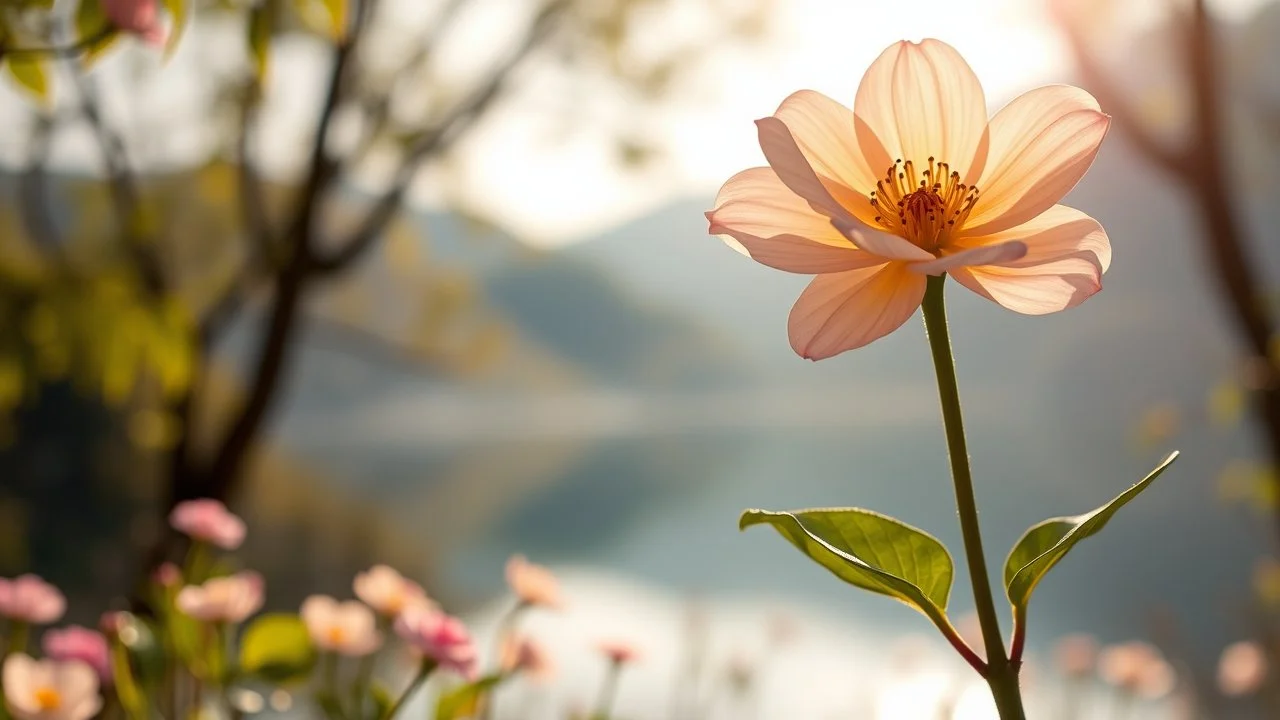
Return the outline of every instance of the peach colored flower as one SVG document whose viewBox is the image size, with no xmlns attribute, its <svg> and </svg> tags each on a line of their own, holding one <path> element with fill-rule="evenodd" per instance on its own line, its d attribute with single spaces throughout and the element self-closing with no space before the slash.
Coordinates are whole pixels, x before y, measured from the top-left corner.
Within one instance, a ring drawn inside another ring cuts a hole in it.
<svg viewBox="0 0 1280 720">
<path fill-rule="evenodd" d="M 354 579 L 353 588 L 357 597 L 376 611 L 386 617 L 393 618 L 410 608 L 434 608 L 435 604 L 430 600 L 420 585 L 406 578 L 393 568 L 385 565 L 376 565 L 367 571 L 359 573 Z"/>
<path fill-rule="evenodd" d="M 515 555 L 510 558 L 506 566 L 506 579 L 510 588 L 520 601 L 526 605 L 539 606 L 559 609 L 563 604 L 558 580 L 547 568 L 528 561 L 523 555 Z"/>
<path fill-rule="evenodd" d="M 536 681 L 545 681 L 554 676 L 555 668 L 543 646 L 530 638 L 522 636 L 509 636 L 503 641 L 499 659 L 499 667 L 505 672 L 518 671 Z"/>
<path fill-rule="evenodd" d="M 168 32 L 161 19 L 159 11 L 159 0 L 101 0 L 103 10 L 109 19 L 119 30 L 137 35 L 147 43 L 157 46 L 163 46 L 168 36 Z"/>
<path fill-rule="evenodd" d="M 743 170 L 724 184 L 708 217 L 709 231 L 764 265 L 791 272 L 816 275 L 790 312 L 789 333 L 792 348 L 802 357 L 818 360 L 865 345 L 901 326 L 923 302 L 927 276 L 946 273 L 971 290 L 1018 313 L 1043 314 L 1070 308 L 1098 291 L 1111 258 L 1109 239 L 1099 223 L 1082 212 L 1057 203 L 1089 169 L 1110 122 L 1087 92 L 1065 85 L 1043 87 L 1020 95 L 988 120 L 982 85 L 959 54 L 947 44 L 929 38 L 921 43 L 900 42 L 886 49 L 861 78 L 852 110 L 817 92 L 802 89 L 785 99 L 774 115 L 757 121 L 761 147 L 769 166 Z"/>
<path fill-rule="evenodd" d="M 381 646 L 382 638 L 376 627 L 376 622 L 373 612 L 368 606 L 356 601 L 339 602 L 330 596 L 312 595 L 303 602 L 300 613 L 314 645 L 323 650 L 353 657 L 362 657 L 375 651 Z"/>
<path fill-rule="evenodd" d="M 212 544 L 226 550 L 234 550 L 243 543 L 246 533 L 245 524 L 239 517 L 228 511 L 224 504 L 219 501 L 211 499 L 197 499 L 180 503 L 171 511 L 169 519 L 172 528 L 194 539 Z"/>
<path fill-rule="evenodd" d="M 1056 665 L 1065 676 L 1075 678 L 1086 677 L 1094 672 L 1099 650 L 1098 643 L 1092 636 L 1081 634 L 1062 636 L 1054 646 L 1053 653 Z"/>
<path fill-rule="evenodd" d="M 1256 641 L 1241 641 L 1228 646 L 1221 655 L 1218 667 L 1217 680 L 1220 691 L 1227 696 L 1241 696 L 1254 693 L 1262 686 L 1268 676 L 1268 662 L 1265 651 Z"/>
<path fill-rule="evenodd" d="M 619 640 L 607 640 L 598 643 L 597 647 L 601 653 L 605 655 L 613 664 L 621 665 L 633 662 L 638 659 L 640 654 L 637 648 L 632 644 L 628 642 Z"/>
<path fill-rule="evenodd" d="M 393 625 L 397 635 L 416 651 L 433 660 L 441 667 L 470 679 L 476 675 L 477 653 L 474 643 L 465 625 L 458 619 L 433 609 L 411 608 L 400 614 Z"/>
<path fill-rule="evenodd" d="M 66 608 L 65 596 L 55 587 L 34 574 L 25 574 L 13 579 L 0 578 L 0 616 L 20 622 L 40 625 L 55 622 L 62 617 Z"/>
<path fill-rule="evenodd" d="M 69 661 L 76 660 L 86 663 L 94 670 L 102 684 L 109 684 L 112 678 L 108 644 L 106 639 L 102 633 L 77 625 L 73 625 L 62 629 L 47 630 L 42 638 L 42 647 L 46 658 L 59 661 Z"/>
<path fill-rule="evenodd" d="M 14 653 L 5 660 L 3 668 L 3 686 L 5 703 L 14 720 L 86 720 L 96 714 L 102 707 L 98 677 L 89 665 L 80 661 L 36 660 L 22 653 Z"/>
<path fill-rule="evenodd" d="M 178 610 L 191 617 L 208 622 L 241 623 L 263 606 L 263 579 L 257 572 L 243 571 L 230 576 L 213 578 L 203 584 L 184 587 L 177 595 L 175 602 Z"/>
<path fill-rule="evenodd" d="M 1143 642 L 1129 642 L 1104 648 L 1099 656 L 1098 666 L 1101 677 L 1110 684 L 1128 692 L 1152 699 L 1162 697 L 1172 691 L 1176 681 L 1174 671 L 1155 648 Z"/>
</svg>

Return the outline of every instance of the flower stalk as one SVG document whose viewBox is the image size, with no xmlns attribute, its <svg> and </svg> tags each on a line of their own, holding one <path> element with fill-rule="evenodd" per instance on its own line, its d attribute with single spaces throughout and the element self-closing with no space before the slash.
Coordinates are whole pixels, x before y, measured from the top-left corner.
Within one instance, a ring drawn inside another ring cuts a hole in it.
<svg viewBox="0 0 1280 720">
<path fill-rule="evenodd" d="M 985 678 L 989 685 L 1002 720 L 1026 720 L 1018 680 L 1018 670 L 1006 653 L 993 597 L 983 547 L 963 422 L 954 362 L 947 323 L 944 296 L 945 275 L 929 277 L 922 306 L 925 324 L 935 369 L 966 560 L 987 657 Z"/>
</svg>

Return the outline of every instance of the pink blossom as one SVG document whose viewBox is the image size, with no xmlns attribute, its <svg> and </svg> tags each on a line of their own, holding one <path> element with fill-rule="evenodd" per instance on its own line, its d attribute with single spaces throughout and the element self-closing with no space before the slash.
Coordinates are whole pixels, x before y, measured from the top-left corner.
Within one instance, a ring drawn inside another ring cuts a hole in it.
<svg viewBox="0 0 1280 720">
<path fill-rule="evenodd" d="M 339 602 L 332 597 L 321 595 L 311 595 L 302 603 L 300 614 L 314 645 L 322 650 L 352 657 L 363 657 L 377 650 L 382 645 L 382 635 L 378 632 L 375 616 L 369 607 L 357 601 Z"/>
<path fill-rule="evenodd" d="M 152 581 L 157 585 L 167 588 L 175 587 L 181 584 L 183 580 L 182 572 L 173 562 L 164 562 L 156 568 L 152 575 Z"/>
<path fill-rule="evenodd" d="M 160 18 L 158 0 L 101 0 L 102 7 L 106 15 L 119 30 L 137 35 L 149 44 L 160 46 L 164 44 L 168 36 L 168 32 Z"/>
<path fill-rule="evenodd" d="M 73 625 L 62 629 L 53 629 L 46 632 L 42 639 L 43 654 L 48 658 L 60 661 L 81 661 L 93 668 L 102 683 L 111 683 L 111 670 L 108 643 L 102 633 L 77 625 Z"/>
<path fill-rule="evenodd" d="M 202 585 L 184 587 L 178 594 L 175 600 L 177 608 L 186 615 L 207 622 L 241 623 L 259 609 L 263 603 L 263 579 L 257 572 L 243 571 L 234 575 L 210 579 Z"/>
<path fill-rule="evenodd" d="M 358 573 L 353 584 L 356 596 L 379 613 L 389 618 L 395 618 L 404 611 L 415 608 L 431 609 L 435 607 L 420 585 L 406 578 L 393 568 L 385 565 L 376 565 L 367 571 Z"/>
<path fill-rule="evenodd" d="M 597 645 L 598 649 L 609 659 L 611 663 L 618 665 L 626 664 L 634 661 L 638 658 L 640 654 L 637 648 L 629 642 L 616 640 L 607 640 L 601 642 Z"/>
<path fill-rule="evenodd" d="M 241 519 L 228 511 L 224 504 L 219 501 L 211 499 L 199 499 L 182 502 L 173 509 L 169 518 L 171 526 L 176 530 L 196 540 L 206 542 L 227 550 L 234 550 L 240 546 L 246 536 L 246 527 Z"/>
<path fill-rule="evenodd" d="M 87 720 L 97 714 L 102 706 L 98 677 L 88 665 L 79 661 L 36 660 L 22 653 L 16 653 L 5 659 L 2 675 L 5 705 L 15 720 Z"/>
<path fill-rule="evenodd" d="M 527 605 L 540 606 L 559 609 L 563 605 L 558 580 L 546 567 L 529 562 L 523 555 L 515 555 L 510 558 L 506 566 L 506 580 L 511 589 L 521 602 Z"/>
<path fill-rule="evenodd" d="M 509 636 L 503 641 L 499 659 L 499 666 L 505 672 L 519 672 L 536 681 L 544 681 L 550 679 L 555 673 L 555 667 L 543 646 L 530 638 L 522 636 Z"/>
<path fill-rule="evenodd" d="M 1221 655 L 1218 668 L 1218 687 L 1223 694 L 1232 697 L 1248 695 L 1260 689 L 1266 681 L 1268 673 L 1268 662 L 1265 650 L 1259 643 L 1252 641 L 1241 641 L 1228 646 Z"/>
<path fill-rule="evenodd" d="M 25 574 L 13 580 L 0 578 L 0 615 L 16 621 L 34 624 L 47 624 L 57 621 L 65 613 L 66 601 L 64 595 L 55 587 L 34 574 Z"/>
<path fill-rule="evenodd" d="M 444 668 L 455 672 L 469 679 L 474 678 L 476 671 L 477 653 L 472 639 L 465 625 L 456 618 L 434 610 L 418 608 L 404 612 L 397 619 L 394 626 L 397 635 L 414 649 Z"/>
</svg>

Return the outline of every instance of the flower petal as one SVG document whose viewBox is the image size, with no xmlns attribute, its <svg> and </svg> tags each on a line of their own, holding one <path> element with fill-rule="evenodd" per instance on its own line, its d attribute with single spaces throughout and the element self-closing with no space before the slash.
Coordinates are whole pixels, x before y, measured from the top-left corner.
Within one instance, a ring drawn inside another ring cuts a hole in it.
<svg viewBox="0 0 1280 720">
<path fill-rule="evenodd" d="M 931 156 L 948 163 L 966 178 L 971 177 L 970 170 L 986 163 L 983 139 L 987 124 L 985 97 L 977 77 L 955 49 L 936 39 L 926 39 L 920 43 L 901 41 L 887 48 L 868 69 L 859 86 L 855 100 L 854 113 L 867 125 L 857 133 L 865 157 L 876 159 L 868 130 L 892 157 L 911 161 L 920 168 Z M 877 176 L 885 169 L 877 168 Z"/>
<path fill-rule="evenodd" d="M 1092 163 L 1110 124 L 1110 118 L 1101 112 L 1095 99 L 1085 91 L 1071 86 L 1055 85 L 1030 91 L 1013 100 L 993 117 L 990 126 L 990 153 L 985 171 L 978 185 L 981 194 L 972 214 L 965 222 L 963 235 L 987 235 L 1014 227 L 1031 219 L 1053 206 L 1077 183 Z"/>
<path fill-rule="evenodd" d="M 933 258 L 930 254 L 901 238 L 876 231 L 862 223 L 834 198 L 805 158 L 788 127 L 780 119 L 769 117 L 757 120 L 761 147 L 771 167 L 783 184 L 806 201 L 816 211 L 831 218 L 837 230 L 852 242 L 858 235 L 873 238 L 868 241 L 886 252 L 881 256 L 894 259 L 927 260 Z"/>
<path fill-rule="evenodd" d="M 1007 242 L 1016 237 L 1027 245 L 1028 253 L 1021 259 L 998 267 L 990 266 L 960 268 L 952 271 L 950 275 L 967 288 L 1016 312 L 1035 315 L 1051 313 L 1077 305 L 1101 289 L 1102 274 L 1110 267 L 1111 249 L 1105 231 L 1097 221 L 1080 211 L 1066 206 L 1058 205 L 1029 222 L 990 236 L 964 239 L 958 246 L 980 247 Z"/>
<path fill-rule="evenodd" d="M 1028 254 L 1027 244 L 1017 240 L 1003 242 L 971 248 L 926 262 L 913 263 L 908 266 L 911 271 L 929 275 L 940 275 L 956 268 L 970 266 L 1001 265 L 1020 260 Z"/>
<path fill-rule="evenodd" d="M 773 115 L 787 126 L 801 151 L 819 177 L 832 179 L 836 183 L 824 183 L 842 205 L 865 223 L 874 222 L 875 211 L 870 205 L 869 194 L 875 187 L 879 174 L 866 160 L 856 138 L 853 111 L 821 93 L 810 90 L 800 90 L 785 99 Z"/>
<path fill-rule="evenodd" d="M 907 271 L 904 264 L 894 262 L 875 267 L 817 276 L 800 296 L 790 314 L 788 328 L 792 348 L 802 357 L 813 360 L 829 358 L 842 352 L 864 346 L 900 327 L 915 311 L 922 301 L 927 283 L 924 276 Z"/>
<path fill-rule="evenodd" d="M 885 259 L 907 261 L 929 261 L 935 259 L 932 254 L 900 237 L 855 224 L 847 217 L 831 219 L 832 225 L 857 248 Z"/>
<path fill-rule="evenodd" d="M 808 274 L 836 272 L 879 264 L 884 261 L 858 250 L 834 228 L 828 218 L 816 212 L 802 199 L 784 185 L 772 169 L 761 167 L 743 171 L 729 179 L 721 189 L 715 201 L 715 209 L 707 214 L 710 233 L 724 236 L 726 243 L 761 263 L 784 271 Z"/>
</svg>

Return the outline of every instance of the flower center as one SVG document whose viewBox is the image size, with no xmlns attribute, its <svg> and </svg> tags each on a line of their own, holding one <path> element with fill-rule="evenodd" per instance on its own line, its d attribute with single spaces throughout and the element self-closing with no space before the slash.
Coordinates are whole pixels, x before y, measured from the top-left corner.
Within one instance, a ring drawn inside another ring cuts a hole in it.
<svg viewBox="0 0 1280 720">
<path fill-rule="evenodd" d="M 40 710 L 54 710 L 60 707 L 62 700 L 59 692 L 55 689 L 51 687 L 40 687 L 34 691 L 34 698 Z"/>
<path fill-rule="evenodd" d="M 960 174 L 952 170 L 947 162 L 937 162 L 931 155 L 926 169 L 918 174 L 912 160 L 896 160 L 870 194 L 870 202 L 877 212 L 876 221 L 888 231 L 901 236 L 924 249 L 932 251 L 941 246 L 955 228 L 962 225 L 978 199 L 979 189 L 960 182 Z"/>
<path fill-rule="evenodd" d="M 334 645 L 343 645 L 346 639 L 346 634 L 343 628 L 337 626 L 333 626 L 327 629 L 326 636 L 330 643 Z"/>
</svg>

